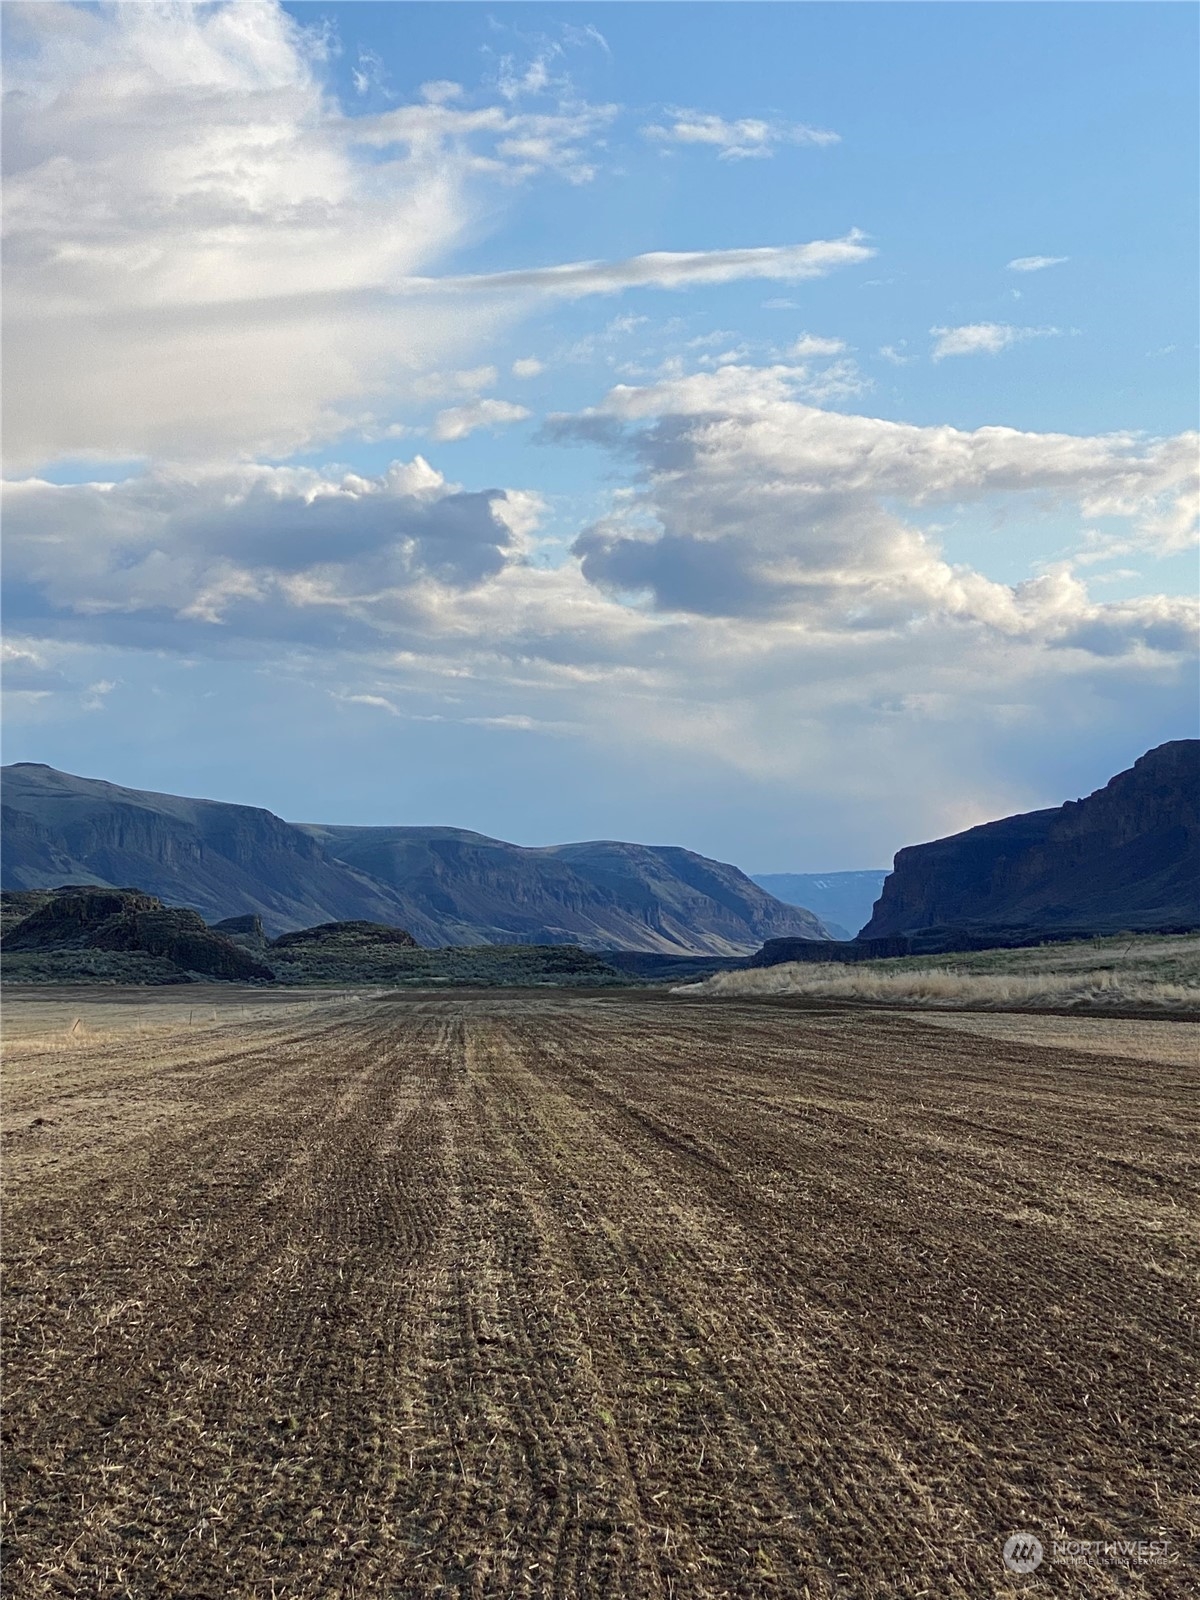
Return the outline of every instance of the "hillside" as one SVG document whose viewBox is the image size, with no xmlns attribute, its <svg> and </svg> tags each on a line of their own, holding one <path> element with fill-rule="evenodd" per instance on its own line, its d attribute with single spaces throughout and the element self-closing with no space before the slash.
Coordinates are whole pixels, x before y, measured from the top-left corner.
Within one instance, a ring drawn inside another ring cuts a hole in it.
<svg viewBox="0 0 1200 1600">
<path fill-rule="evenodd" d="M 605 841 L 536 848 L 520 847 L 460 829 L 404 827 L 359 828 L 312 826 L 308 830 L 333 857 L 401 892 L 446 933 L 441 942 L 454 944 L 556 942 L 577 943 L 587 948 L 737 956 L 748 953 L 769 936 L 828 939 L 827 931 L 811 912 L 784 904 L 761 889 L 738 869 L 682 849 Z"/>
<path fill-rule="evenodd" d="M 133 884 L 169 903 L 194 907 L 208 923 L 233 915 L 257 913 L 270 933 L 330 920 L 361 919 L 410 927 L 410 909 L 396 893 L 361 877 L 345 864 L 330 860 L 310 836 L 263 809 L 129 789 L 34 764 L 16 764 L 3 768 L 3 887 L 15 889 L 51 888 L 66 882 L 110 886 Z"/>
<path fill-rule="evenodd" d="M 407 929 L 422 946 L 494 944 L 577 944 L 588 950 L 627 949 L 678 955 L 735 956 L 748 954 L 770 937 L 827 939 L 826 930 L 812 913 L 777 901 L 735 868 L 677 848 L 601 842 L 528 849 L 458 829 L 427 827 L 358 828 L 292 825 L 264 809 L 135 790 L 25 762 L 3 769 L 3 887 L 18 890 L 50 889 L 66 882 L 109 887 L 132 884 L 170 904 L 193 906 L 208 923 L 257 915 L 270 936 L 318 923 L 363 921 Z"/>
<path fill-rule="evenodd" d="M 984 824 L 954 836 L 901 850 L 861 940 L 899 937 L 928 929 L 963 929 L 977 935 L 989 928 L 1005 930 L 1008 943 L 1019 929 L 1099 933 L 1200 926 L 1200 741 L 1188 740 L 1159 745 L 1090 796 L 1052 808 Z"/>
</svg>

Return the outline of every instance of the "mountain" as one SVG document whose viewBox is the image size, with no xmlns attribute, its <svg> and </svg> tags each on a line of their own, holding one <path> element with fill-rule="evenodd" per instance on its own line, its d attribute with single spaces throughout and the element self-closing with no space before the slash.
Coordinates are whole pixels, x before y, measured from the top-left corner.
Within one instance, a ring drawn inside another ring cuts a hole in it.
<svg viewBox="0 0 1200 1600">
<path fill-rule="evenodd" d="M 431 827 L 355 828 L 290 824 L 264 809 L 129 789 L 23 762 L 3 769 L 3 886 L 36 890 L 66 883 L 107 887 L 130 883 L 170 904 L 194 907 L 208 923 L 257 915 L 270 936 L 319 923 L 365 921 L 407 929 L 421 945 L 575 943 L 589 950 L 624 949 L 691 955 L 748 955 L 770 936 L 828 940 L 827 931 L 812 913 L 777 901 L 735 868 L 677 848 L 605 842 L 527 849 L 463 830 Z"/>
<path fill-rule="evenodd" d="M 990 928 L 1012 935 L 1018 930 L 1095 933 L 1200 927 L 1200 739 L 1170 742 L 1153 749 L 1090 796 L 1058 807 L 1002 819 L 941 840 L 900 850 L 860 941 L 893 938 L 929 930 L 961 930 L 975 937 Z"/>
<path fill-rule="evenodd" d="M 868 922 L 887 874 L 886 869 L 808 874 L 781 873 L 773 874 L 752 874 L 753 881 L 769 893 L 788 904 L 805 907 L 813 911 L 836 938 L 848 940 Z"/>
<path fill-rule="evenodd" d="M 592 950 L 618 949 L 733 956 L 748 954 L 766 938 L 778 935 L 825 940 L 830 936 L 812 912 L 782 904 L 736 868 L 679 848 L 604 841 L 535 848 L 520 847 L 460 829 L 407 827 L 354 828 L 310 825 L 307 830 L 334 858 L 407 896 L 444 930 L 446 944 L 573 942 Z"/>
<path fill-rule="evenodd" d="M 2 769 L 3 887 L 45 888 L 67 883 L 113 886 L 132 884 L 166 902 L 195 908 L 208 923 L 236 914 L 258 913 L 271 933 L 324 921 L 362 919 L 407 927 L 411 907 L 396 893 L 359 876 L 350 866 L 330 860 L 310 836 L 263 809 L 128 789 L 99 780 L 77 777 L 40 764 L 20 763 Z"/>
</svg>

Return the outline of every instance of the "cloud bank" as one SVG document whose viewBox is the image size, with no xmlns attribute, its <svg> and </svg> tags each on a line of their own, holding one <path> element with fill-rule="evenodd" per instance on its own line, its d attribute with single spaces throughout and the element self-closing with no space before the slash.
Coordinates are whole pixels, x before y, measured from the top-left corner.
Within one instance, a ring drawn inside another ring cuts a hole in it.
<svg viewBox="0 0 1200 1600">
<path fill-rule="evenodd" d="M 589 436 L 634 457 L 648 486 L 616 514 L 585 531 L 574 545 L 587 579 L 613 594 L 648 594 L 658 610 L 727 617 L 769 617 L 817 631 L 907 630 L 937 620 L 1083 650 L 1188 649 L 1194 615 L 1191 603 L 1153 597 L 1106 607 L 1093 602 L 1076 576 L 1065 568 L 1011 587 L 943 558 L 934 539 L 901 512 L 974 501 L 1007 504 L 1013 517 L 1032 499 L 1076 506 L 1082 519 L 1120 516 L 1146 547 L 1177 548 L 1194 534 L 1197 472 L 1195 436 L 1146 443 L 1126 436 L 1086 438 L 985 427 L 972 432 L 910 425 L 819 410 L 794 398 L 793 387 L 804 371 L 782 366 L 764 370 L 739 367 L 636 389 L 617 387 L 594 413 L 557 422 L 561 436 Z"/>
</svg>

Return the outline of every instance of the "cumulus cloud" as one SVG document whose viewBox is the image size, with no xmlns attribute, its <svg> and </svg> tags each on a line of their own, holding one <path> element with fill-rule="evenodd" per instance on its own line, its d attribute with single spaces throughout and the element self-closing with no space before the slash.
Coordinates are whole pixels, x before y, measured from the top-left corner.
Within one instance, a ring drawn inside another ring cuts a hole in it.
<svg viewBox="0 0 1200 1600">
<path fill-rule="evenodd" d="M 913 515 L 933 506 L 988 501 L 1016 516 L 1030 502 L 1076 507 L 1081 518 L 1122 517 L 1145 546 L 1178 539 L 1186 518 L 1194 518 L 1196 439 L 1187 435 L 1163 441 L 1028 433 L 996 427 L 973 430 L 916 426 L 820 410 L 799 400 L 805 371 L 779 365 L 769 369 L 735 367 L 637 388 L 618 386 L 594 412 L 552 424 L 562 437 L 589 437 L 634 457 L 647 486 L 580 535 L 574 547 L 587 579 L 615 596 L 648 595 L 659 610 L 712 616 L 773 618 L 811 629 L 853 632 L 904 629 L 939 618 L 1013 637 L 1087 645 L 1103 618 L 1105 638 L 1120 637 L 1128 648 L 1185 648 L 1194 615 L 1190 603 L 1153 598 L 1117 608 L 1094 605 L 1083 585 L 1067 570 L 1011 587 L 947 560 Z"/>
<path fill-rule="evenodd" d="M 375 618 L 401 614 L 412 597 L 436 588 L 452 591 L 482 584 L 521 556 L 538 515 L 537 497 L 494 490 L 468 493 L 448 483 L 419 456 L 376 477 L 324 475 L 312 469 L 249 466 L 199 474 L 160 471 L 118 483 L 53 484 L 36 478 L 5 486 L 6 578 L 26 595 L 15 607 L 41 619 L 58 618 L 65 633 L 186 650 L 208 629 L 231 629 L 252 637 L 303 636 L 306 618 L 321 616 L 319 631 L 348 638 Z"/>
<path fill-rule="evenodd" d="M 894 662 L 934 633 L 952 653 L 999 649 L 1123 659 L 1172 657 L 1189 644 L 1193 608 L 1160 595 L 1100 605 L 1068 564 L 1013 585 L 946 558 L 924 522 L 941 507 L 983 503 L 1002 523 L 1041 509 L 1079 516 L 1082 542 L 1097 519 L 1124 522 L 1127 542 L 1144 549 L 1177 548 L 1195 514 L 1196 441 L 1188 436 L 1162 440 L 921 426 L 823 410 L 805 402 L 806 367 L 784 365 L 730 368 L 613 389 L 597 409 L 553 422 L 550 437 L 596 440 L 630 462 L 632 476 L 607 513 L 577 535 L 571 560 L 533 563 L 544 508 L 537 494 L 512 488 L 464 491 L 418 457 L 375 477 L 258 465 L 202 472 L 160 470 L 117 483 L 58 485 L 35 479 L 9 485 L 5 514 L 11 625 L 25 632 L 181 651 L 227 650 L 233 641 L 292 641 L 341 653 L 411 650 L 406 672 L 430 673 L 430 663 L 486 658 L 496 682 L 574 683 L 569 673 L 624 670 L 649 691 L 687 693 L 699 652 L 786 656 L 822 670 L 851 649 L 875 648 Z"/>
<path fill-rule="evenodd" d="M 468 404 L 443 410 L 437 416 L 433 430 L 434 437 L 440 441 L 455 441 L 466 437 L 474 431 L 485 428 L 492 429 L 526 419 L 531 415 L 527 407 L 497 399 L 481 399 Z"/>
<path fill-rule="evenodd" d="M 1015 344 L 1033 339 L 1058 336 L 1062 330 L 1054 327 L 1021 327 L 990 322 L 951 327 L 933 327 L 930 331 L 936 340 L 932 354 L 934 362 L 948 357 L 978 354 L 995 354 Z"/>
<path fill-rule="evenodd" d="M 882 841 L 927 836 L 1058 795 L 975 790 L 980 770 L 996 775 L 1039 740 L 1048 752 L 1089 727 L 1137 752 L 1146 729 L 1188 714 L 1192 608 L 1162 595 L 1100 605 L 1066 565 L 1010 586 L 945 558 L 918 522 L 921 508 L 984 500 L 1016 519 L 1033 499 L 1128 521 L 1131 538 L 1154 539 L 1153 518 L 1174 512 L 1195 460 L 1194 443 L 916 427 L 821 411 L 796 399 L 793 370 L 746 370 L 614 391 L 596 412 L 558 424 L 562 437 L 601 437 L 630 469 L 606 516 L 582 531 L 572 556 L 547 563 L 538 496 L 514 489 L 463 491 L 419 458 L 376 477 L 259 466 L 212 474 L 158 473 L 114 485 L 14 485 L 5 515 L 9 630 L 31 657 L 13 715 L 43 720 L 80 706 L 90 684 L 121 679 L 127 707 L 140 677 L 187 691 L 189 661 L 254 663 L 263 695 L 288 695 L 289 716 L 324 732 L 319 703 L 411 723 L 506 727 L 587 741 L 606 772 L 621 761 L 659 788 L 673 773 L 711 798 L 723 789 L 739 818 L 758 784 L 780 786 L 764 821 L 800 803 L 828 804 L 833 826 L 859 805 Z"/>
<path fill-rule="evenodd" d="M 842 353 L 847 347 L 842 339 L 818 336 L 806 332 L 799 336 L 788 349 L 788 356 L 798 360 L 802 360 L 816 356 L 830 356 Z"/>
<path fill-rule="evenodd" d="M 542 361 L 534 357 L 519 358 L 512 363 L 511 371 L 514 377 L 521 379 L 530 379 L 538 376 L 545 371 L 545 366 Z"/>
<path fill-rule="evenodd" d="M 664 122 L 645 126 L 641 131 L 647 139 L 664 144 L 708 146 L 716 149 L 719 159 L 732 160 L 768 157 L 779 144 L 826 146 L 840 142 L 839 134 L 807 125 L 754 118 L 727 120 L 717 115 L 683 108 L 669 108 Z"/>
<path fill-rule="evenodd" d="M 1026 273 L 1040 271 L 1052 266 L 1066 263 L 1070 257 L 1064 256 L 1035 255 L 1016 258 L 1007 263 L 1008 270 Z"/>
</svg>

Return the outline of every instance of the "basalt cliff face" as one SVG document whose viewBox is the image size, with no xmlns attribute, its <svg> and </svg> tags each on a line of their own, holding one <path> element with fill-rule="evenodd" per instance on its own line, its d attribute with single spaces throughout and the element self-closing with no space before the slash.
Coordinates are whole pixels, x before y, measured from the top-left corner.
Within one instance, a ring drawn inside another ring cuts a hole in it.
<svg viewBox="0 0 1200 1600">
<path fill-rule="evenodd" d="M 923 930 L 960 930 L 977 937 L 989 929 L 1004 930 L 1008 943 L 1018 930 L 1093 933 L 1200 927 L 1200 740 L 1171 741 L 1152 750 L 1089 797 L 1059 807 L 1001 819 L 954 836 L 900 850 L 870 919 L 855 942 L 918 935 Z"/>
<path fill-rule="evenodd" d="M 221 930 L 242 946 L 313 924 L 377 923 L 409 931 L 420 946 L 549 944 L 698 956 L 746 956 L 770 937 L 828 940 L 828 932 L 811 912 L 776 899 L 735 868 L 679 848 L 604 841 L 529 849 L 460 829 L 432 827 L 336 827 L 291 824 L 263 809 L 129 789 L 34 764 L 16 764 L 3 772 L 3 885 L 12 890 L 48 889 L 66 883 L 97 886 L 134 885 L 172 905 L 194 907 L 208 923 L 237 921 Z"/>
<path fill-rule="evenodd" d="M 735 957 L 748 954 L 767 937 L 782 936 L 827 941 L 830 935 L 813 912 L 785 904 L 764 891 L 737 868 L 676 847 L 603 841 L 528 849 L 459 829 L 406 827 L 312 827 L 308 830 L 330 855 L 403 895 L 420 909 L 421 920 L 404 922 L 426 942 L 453 944 L 573 943 L 592 950 L 618 949 Z M 427 927 L 439 930 L 435 941 L 423 936 Z"/>
<path fill-rule="evenodd" d="M 405 927 L 409 906 L 393 891 L 365 880 L 344 864 L 329 859 L 312 837 L 264 809 L 135 790 L 33 764 L 16 764 L 3 769 L 3 887 L 13 889 L 51 888 L 66 883 L 106 886 L 135 885 L 171 904 L 195 908 L 210 923 L 232 915 L 257 914 L 271 933 L 324 921 L 361 918 Z"/>
</svg>

